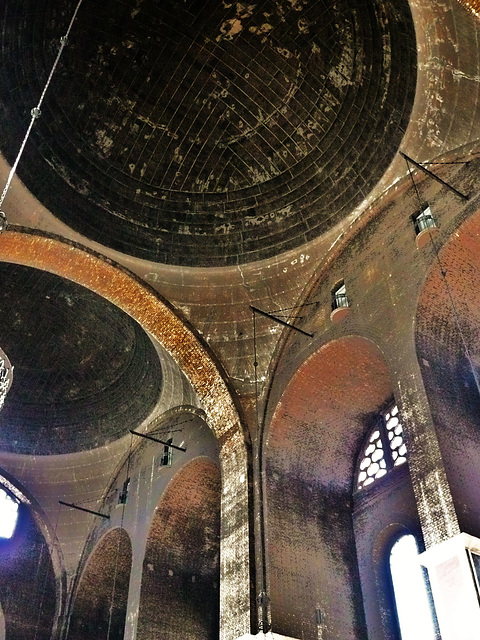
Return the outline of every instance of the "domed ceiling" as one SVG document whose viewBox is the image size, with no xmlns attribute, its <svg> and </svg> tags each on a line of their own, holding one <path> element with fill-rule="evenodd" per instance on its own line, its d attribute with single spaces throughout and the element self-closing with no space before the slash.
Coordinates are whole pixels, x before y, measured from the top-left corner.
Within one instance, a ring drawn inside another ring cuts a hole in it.
<svg viewBox="0 0 480 640">
<path fill-rule="evenodd" d="M 135 321 L 104 299 L 82 287 L 52 274 L 23 266 L 0 263 L 0 344 L 14 366 L 14 380 L 0 415 L 0 450 L 18 453 L 33 454 L 69 453 L 97 447 L 122 436 L 148 416 L 159 398 L 162 382 L 161 363 L 150 339 Z"/>
<path fill-rule="evenodd" d="M 228 0 L 84 0 L 19 170 L 20 177 L 36 197 L 69 226 L 93 240 L 130 255 L 163 263 L 197 266 L 226 266 L 267 258 L 319 236 L 359 204 L 381 176 L 399 146 L 413 102 L 416 74 L 415 38 L 407 0 L 263 0 L 256 2 L 232 2 Z M 0 110 L 1 148 L 8 161 L 13 161 L 29 119 L 30 109 L 36 104 L 77 0 L 4 0 Z"/>
</svg>

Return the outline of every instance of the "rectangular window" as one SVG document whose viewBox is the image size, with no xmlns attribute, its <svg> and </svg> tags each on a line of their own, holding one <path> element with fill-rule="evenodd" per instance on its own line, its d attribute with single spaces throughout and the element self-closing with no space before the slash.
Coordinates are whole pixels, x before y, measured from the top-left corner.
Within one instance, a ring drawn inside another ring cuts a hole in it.
<svg viewBox="0 0 480 640">
<path fill-rule="evenodd" d="M 160 466 L 171 466 L 172 462 L 172 449 L 169 445 L 172 443 L 173 439 L 169 438 L 166 442 L 169 444 L 164 445 L 164 449 L 161 458 L 160 462 Z"/>
</svg>

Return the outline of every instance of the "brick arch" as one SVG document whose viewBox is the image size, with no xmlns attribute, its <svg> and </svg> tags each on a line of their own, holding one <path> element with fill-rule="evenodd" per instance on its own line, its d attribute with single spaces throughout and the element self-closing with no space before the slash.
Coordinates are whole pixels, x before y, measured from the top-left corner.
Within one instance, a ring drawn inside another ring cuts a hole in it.
<svg viewBox="0 0 480 640">
<path fill-rule="evenodd" d="M 319 606 L 332 637 L 362 638 L 366 636 L 352 522 L 352 482 L 356 458 L 372 416 L 393 395 L 388 366 L 379 348 L 368 340 L 354 335 L 329 342 L 308 358 L 289 382 L 276 407 L 269 429 L 265 455 L 265 490 L 267 510 L 267 572 L 271 602 L 273 632 L 313 640 L 317 637 L 315 610 Z"/>
<path fill-rule="evenodd" d="M 218 466 L 208 458 L 200 457 L 189 462 L 173 477 L 156 508 L 150 527 L 144 559 L 137 634 L 137 640 L 148 640 L 162 637 L 171 640 L 216 640 L 219 635 L 219 592 L 220 472 Z"/>
<path fill-rule="evenodd" d="M 222 513 L 225 520 L 221 542 L 222 584 L 221 607 L 222 615 L 222 640 L 233 640 L 250 631 L 250 597 L 248 509 L 247 454 L 243 430 L 238 413 L 220 368 L 206 348 L 189 328 L 160 296 L 131 273 L 99 255 L 87 250 L 79 245 L 17 227 L 3 232 L 0 238 L 0 261 L 11 262 L 45 270 L 73 281 L 101 295 L 131 316 L 156 339 L 173 358 L 187 377 L 202 404 L 208 424 L 219 441 L 222 476 L 226 481 L 222 493 Z M 236 560 L 235 576 L 228 569 L 228 557 L 233 554 Z"/>
<path fill-rule="evenodd" d="M 467 531 L 474 535 L 480 535 L 480 507 L 477 488 L 480 482 L 480 343 L 478 339 L 480 329 L 480 213 L 476 213 L 459 226 L 439 252 L 439 260 L 433 261 L 419 294 L 415 323 L 415 340 L 418 359 L 439 443 L 461 530 Z M 445 270 L 448 289 L 440 270 Z M 471 361 L 467 358 L 465 344 L 471 357 Z"/>
<path fill-rule="evenodd" d="M 173 357 L 186 375 L 201 400 L 208 417 L 208 421 L 217 438 L 231 438 L 234 433 L 243 434 L 237 412 L 218 366 L 192 331 L 175 313 L 165 300 L 131 273 L 99 255 L 93 253 L 78 245 L 17 228 L 2 233 L 0 244 L 0 260 L 29 266 L 54 273 L 94 291 L 120 308 L 136 320 L 144 329 L 152 334 Z"/>
<path fill-rule="evenodd" d="M 116 528 L 107 532 L 96 545 L 87 562 L 80 578 L 74 599 L 68 627 L 67 640 L 74 640 L 103 640 L 108 637 L 114 640 L 123 640 L 124 632 L 132 557 L 132 549 L 130 539 L 125 530 L 120 528 Z"/>
</svg>

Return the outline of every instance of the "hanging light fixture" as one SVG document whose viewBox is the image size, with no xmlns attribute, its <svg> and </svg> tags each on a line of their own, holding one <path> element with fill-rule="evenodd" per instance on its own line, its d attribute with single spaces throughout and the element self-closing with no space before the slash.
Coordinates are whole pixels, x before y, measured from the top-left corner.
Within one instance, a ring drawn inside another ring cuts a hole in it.
<svg viewBox="0 0 480 640">
<path fill-rule="evenodd" d="M 7 217 L 2 207 L 28 139 L 35 122 L 41 115 L 41 106 L 55 70 L 65 47 L 67 43 L 69 34 L 81 4 L 83 0 L 78 0 L 76 7 L 68 27 L 66 34 L 60 38 L 60 44 L 58 52 L 37 105 L 31 111 L 31 119 L 18 153 L 9 173 L 5 186 L 0 196 L 0 233 L 4 231 L 7 227 Z M 13 379 L 13 367 L 6 355 L 0 347 L 0 409 L 2 408 L 7 394 L 11 386 Z"/>
</svg>

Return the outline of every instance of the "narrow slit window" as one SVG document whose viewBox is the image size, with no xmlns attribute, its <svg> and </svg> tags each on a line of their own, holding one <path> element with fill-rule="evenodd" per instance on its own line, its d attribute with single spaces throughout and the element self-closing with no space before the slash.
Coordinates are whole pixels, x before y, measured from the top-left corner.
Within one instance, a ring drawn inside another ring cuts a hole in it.
<svg viewBox="0 0 480 640">
<path fill-rule="evenodd" d="M 389 563 L 401 640 L 436 640 L 436 634 L 432 610 L 428 593 L 424 572 L 419 561 L 417 544 L 413 535 L 404 535 L 392 546 Z"/>
</svg>

